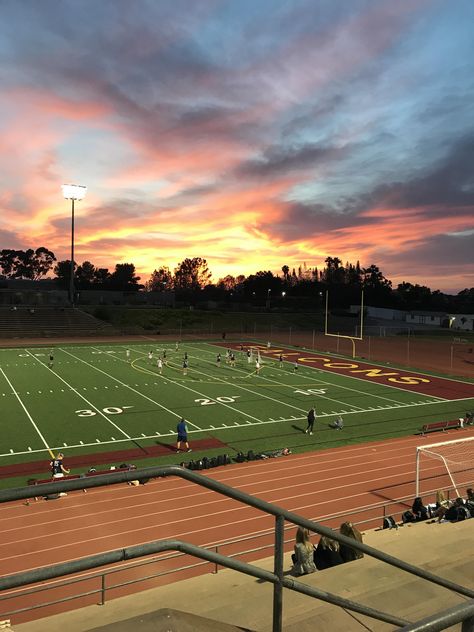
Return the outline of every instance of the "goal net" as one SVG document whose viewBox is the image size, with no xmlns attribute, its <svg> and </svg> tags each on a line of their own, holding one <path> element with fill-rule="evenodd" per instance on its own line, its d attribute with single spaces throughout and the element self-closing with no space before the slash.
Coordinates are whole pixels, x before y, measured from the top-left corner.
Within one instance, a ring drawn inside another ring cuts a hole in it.
<svg viewBox="0 0 474 632">
<path fill-rule="evenodd" d="M 474 479 L 474 436 L 462 439 L 454 440 L 416 447 L 416 496 L 448 487 L 453 487 L 458 496 L 463 496 L 466 487 L 472 486 Z"/>
</svg>

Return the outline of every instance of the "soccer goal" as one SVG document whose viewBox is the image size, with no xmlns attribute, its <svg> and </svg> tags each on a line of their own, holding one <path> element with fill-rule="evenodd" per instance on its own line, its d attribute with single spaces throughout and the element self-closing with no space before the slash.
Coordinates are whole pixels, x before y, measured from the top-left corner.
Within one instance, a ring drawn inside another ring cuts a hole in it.
<svg viewBox="0 0 474 632">
<path fill-rule="evenodd" d="M 474 436 L 462 439 L 454 440 L 416 447 L 416 496 L 420 496 L 425 491 L 434 491 L 433 482 L 437 490 L 449 486 L 453 487 L 457 495 L 462 495 L 459 490 L 474 483 Z M 423 484 L 429 485 L 431 489 L 422 489 Z"/>
</svg>

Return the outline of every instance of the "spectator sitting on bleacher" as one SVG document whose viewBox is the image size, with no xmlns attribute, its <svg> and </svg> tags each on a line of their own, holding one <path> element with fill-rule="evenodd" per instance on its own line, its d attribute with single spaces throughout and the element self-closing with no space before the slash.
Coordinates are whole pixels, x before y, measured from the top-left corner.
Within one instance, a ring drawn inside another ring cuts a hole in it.
<svg viewBox="0 0 474 632">
<path fill-rule="evenodd" d="M 343 522 L 340 527 L 340 534 L 353 539 L 361 543 L 363 542 L 362 535 L 360 531 L 350 522 Z M 349 546 L 343 545 L 345 544 L 340 544 L 340 554 L 344 562 L 347 562 L 362 558 L 364 556 L 363 552 L 357 550 Z"/>
<path fill-rule="evenodd" d="M 427 520 L 429 516 L 427 507 L 424 505 L 421 497 L 416 497 L 412 505 L 412 512 L 415 517 L 415 521 L 422 521 Z"/>
<path fill-rule="evenodd" d="M 470 513 L 468 509 L 465 505 L 464 501 L 461 497 L 457 497 L 452 506 L 446 510 L 443 521 L 456 522 L 464 520 L 471 517 Z"/>
<path fill-rule="evenodd" d="M 314 562 L 317 569 L 322 570 L 344 563 L 340 553 L 340 547 L 337 541 L 325 536 L 322 536 L 314 552 Z"/>
<path fill-rule="evenodd" d="M 444 516 L 445 513 L 452 503 L 446 498 L 442 490 L 438 490 L 436 493 L 436 500 L 435 509 L 432 515 L 440 522 Z"/>
<path fill-rule="evenodd" d="M 471 517 L 474 517 L 474 491 L 471 487 L 466 489 L 467 498 L 465 504 L 470 513 Z"/>
<path fill-rule="evenodd" d="M 316 571 L 316 567 L 313 559 L 314 547 L 310 539 L 310 531 L 299 526 L 296 533 L 296 542 L 294 546 L 294 554 L 292 555 L 293 565 L 291 572 L 292 574 L 297 576 L 312 573 Z"/>
</svg>

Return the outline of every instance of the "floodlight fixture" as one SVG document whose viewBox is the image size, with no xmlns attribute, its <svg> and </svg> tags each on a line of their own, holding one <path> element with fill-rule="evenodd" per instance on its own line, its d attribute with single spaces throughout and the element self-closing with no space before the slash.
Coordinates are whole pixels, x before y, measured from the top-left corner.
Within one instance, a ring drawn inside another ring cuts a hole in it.
<svg viewBox="0 0 474 632">
<path fill-rule="evenodd" d="M 60 187 L 62 188 L 63 196 L 65 199 L 76 200 L 78 201 L 84 199 L 87 192 L 87 188 L 86 186 L 70 184 L 64 184 Z"/>
<path fill-rule="evenodd" d="M 74 235 L 75 221 L 74 214 L 75 210 L 74 205 L 75 201 L 83 200 L 87 192 L 87 186 L 68 184 L 64 184 L 61 186 L 64 199 L 71 200 L 71 250 L 70 273 L 69 294 L 69 298 L 71 306 L 74 307 L 75 298 L 74 277 Z"/>
</svg>

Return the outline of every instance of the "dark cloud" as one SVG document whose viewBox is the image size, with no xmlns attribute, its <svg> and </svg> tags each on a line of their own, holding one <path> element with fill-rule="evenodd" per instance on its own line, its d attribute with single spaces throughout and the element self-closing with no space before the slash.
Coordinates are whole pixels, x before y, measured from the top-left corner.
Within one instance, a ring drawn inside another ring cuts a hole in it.
<svg viewBox="0 0 474 632">
<path fill-rule="evenodd" d="M 310 234 L 316 236 L 320 233 L 363 226 L 369 228 L 380 220 L 363 213 L 373 208 L 394 209 L 413 209 L 427 220 L 444 218 L 451 215 L 463 218 L 474 227 L 474 174 L 472 167 L 474 160 L 474 137 L 460 140 L 453 145 L 448 155 L 428 173 L 412 179 L 382 185 L 353 197 L 341 197 L 337 201 L 329 203 L 294 202 L 287 205 L 280 219 L 267 222 L 263 219 L 258 228 L 281 240 L 287 239 L 290 241 L 307 238 Z M 418 243 L 420 235 L 411 236 L 407 226 L 406 243 Z M 425 239 L 437 239 L 437 234 L 431 237 L 427 234 Z M 275 160 L 276 172 L 278 172 L 278 160 Z M 269 160 L 269 172 L 272 164 Z"/>
<path fill-rule="evenodd" d="M 317 144 L 305 144 L 305 145 L 285 147 L 283 146 L 274 146 L 265 150 L 260 158 L 254 159 L 241 164 L 236 170 L 236 175 L 241 176 L 259 178 L 269 178 L 282 176 L 297 171 L 316 168 L 320 165 L 336 160 L 339 155 L 343 152 L 342 148 L 326 146 Z"/>
<path fill-rule="evenodd" d="M 474 172 L 472 168 L 474 161 L 474 134 L 453 144 L 450 152 L 443 160 L 428 173 L 406 182 L 395 182 L 378 187 L 368 198 L 375 204 L 383 200 L 385 204 L 398 208 L 423 206 L 445 207 L 444 212 L 449 212 L 449 208 L 470 206 L 474 205 Z"/>
<path fill-rule="evenodd" d="M 473 250 L 474 228 L 469 234 L 449 235 L 451 234 L 433 236 L 427 239 L 425 243 L 418 241 L 417 245 L 411 250 L 404 253 L 403 261 L 405 269 L 408 271 L 414 267 L 419 268 L 434 267 L 446 270 L 455 266 L 460 266 L 460 273 L 463 267 L 467 273 L 468 266 L 473 273 Z M 399 259 L 396 255 L 386 254 L 385 259 L 386 265 L 392 269 L 400 265 Z"/>
<path fill-rule="evenodd" d="M 25 249 L 33 246 L 25 246 L 23 241 L 14 231 L 4 230 L 0 229 L 0 250 L 5 249 Z M 34 245 L 35 248 L 39 247 L 38 245 Z"/>
</svg>

